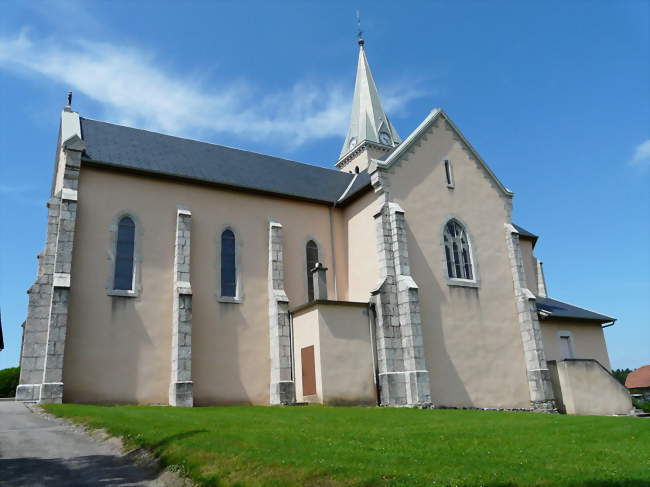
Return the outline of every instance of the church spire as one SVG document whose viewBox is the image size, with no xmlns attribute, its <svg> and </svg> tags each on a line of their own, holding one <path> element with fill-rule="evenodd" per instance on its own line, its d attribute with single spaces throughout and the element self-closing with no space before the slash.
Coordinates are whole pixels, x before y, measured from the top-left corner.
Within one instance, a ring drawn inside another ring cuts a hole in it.
<svg viewBox="0 0 650 487">
<path fill-rule="evenodd" d="M 365 141 L 371 142 L 392 149 L 402 141 L 390 122 L 382 106 L 381 100 L 368 63 L 365 51 L 365 42 L 359 33 L 359 54 L 355 88 L 350 124 L 349 129 L 340 154 L 340 159 Z"/>
</svg>

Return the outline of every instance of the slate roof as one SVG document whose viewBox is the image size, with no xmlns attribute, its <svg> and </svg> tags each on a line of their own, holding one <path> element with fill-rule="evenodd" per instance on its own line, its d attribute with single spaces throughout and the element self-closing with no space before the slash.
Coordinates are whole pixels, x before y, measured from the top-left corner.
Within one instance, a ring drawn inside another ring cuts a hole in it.
<svg viewBox="0 0 650 487">
<path fill-rule="evenodd" d="M 95 164 L 168 176 L 293 197 L 332 204 L 338 201 L 354 178 L 354 174 L 233 148 L 93 120 L 80 117 L 82 138 L 87 147 L 82 158 Z M 342 203 L 351 199 L 370 186 L 369 175 L 361 173 L 356 179 Z"/>
<path fill-rule="evenodd" d="M 520 237 L 529 238 L 533 240 L 533 246 L 535 245 L 539 237 L 536 235 L 513 223 L 513 227 L 516 229 L 520 236 Z"/>
<path fill-rule="evenodd" d="M 554 299 L 541 297 L 537 296 L 536 299 L 537 311 L 546 314 L 553 318 L 564 318 L 584 320 L 589 320 L 604 323 L 616 321 L 614 318 L 566 303 Z"/>
</svg>

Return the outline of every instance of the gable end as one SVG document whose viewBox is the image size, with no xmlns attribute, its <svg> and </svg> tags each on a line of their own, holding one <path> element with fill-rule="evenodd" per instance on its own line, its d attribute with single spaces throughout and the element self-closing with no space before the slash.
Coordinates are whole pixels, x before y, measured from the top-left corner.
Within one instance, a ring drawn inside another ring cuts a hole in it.
<svg viewBox="0 0 650 487">
<path fill-rule="evenodd" d="M 395 150 L 386 160 L 382 161 L 378 160 L 374 160 L 372 166 L 385 170 L 389 169 L 396 164 L 406 159 L 409 152 L 416 148 L 421 144 L 422 140 L 426 140 L 428 131 L 434 126 L 438 120 L 444 120 L 462 143 L 464 149 L 469 152 L 470 158 L 474 158 L 485 171 L 504 195 L 510 198 L 514 197 L 514 193 L 504 186 L 487 164 L 442 109 L 438 109 L 431 110 L 430 113 L 423 121 Z M 369 172 L 373 171 L 375 167 L 370 167 Z"/>
</svg>

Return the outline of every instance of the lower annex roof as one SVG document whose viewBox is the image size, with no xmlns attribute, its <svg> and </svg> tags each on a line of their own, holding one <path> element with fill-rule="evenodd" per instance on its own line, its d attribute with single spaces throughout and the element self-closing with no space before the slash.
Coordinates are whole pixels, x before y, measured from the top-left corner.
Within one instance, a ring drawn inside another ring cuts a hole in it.
<svg viewBox="0 0 650 487">
<path fill-rule="evenodd" d="M 604 315 L 557 300 L 545 297 L 537 296 L 536 299 L 537 311 L 548 317 L 555 318 L 563 318 L 595 321 L 602 323 L 615 322 L 614 318 Z"/>
</svg>

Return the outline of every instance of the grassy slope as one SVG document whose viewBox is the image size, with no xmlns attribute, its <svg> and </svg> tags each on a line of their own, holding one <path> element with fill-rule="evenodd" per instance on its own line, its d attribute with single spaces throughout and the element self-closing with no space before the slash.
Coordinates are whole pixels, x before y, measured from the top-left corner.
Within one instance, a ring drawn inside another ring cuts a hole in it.
<svg viewBox="0 0 650 487">
<path fill-rule="evenodd" d="M 264 407 L 180 408 L 135 406 L 104 407 L 71 405 L 46 405 L 48 412 L 99 427 L 126 438 L 129 444 L 148 447 L 161 457 L 164 464 L 183 469 L 202 485 L 333 485 L 576 486 L 650 486 L 650 420 L 634 418 L 586 417 L 482 411 L 424 410 L 377 408 Z"/>
</svg>

